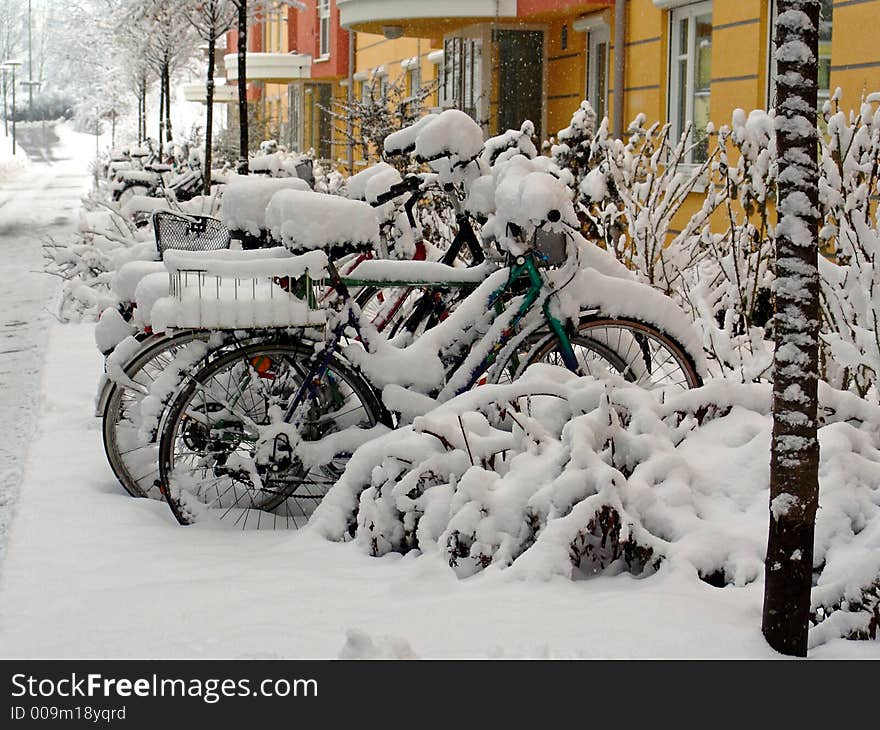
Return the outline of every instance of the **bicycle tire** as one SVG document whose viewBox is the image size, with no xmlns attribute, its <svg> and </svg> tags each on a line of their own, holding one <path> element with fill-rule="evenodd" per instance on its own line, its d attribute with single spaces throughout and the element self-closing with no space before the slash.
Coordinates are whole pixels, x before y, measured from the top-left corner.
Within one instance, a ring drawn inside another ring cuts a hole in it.
<svg viewBox="0 0 880 730">
<path fill-rule="evenodd" d="M 134 432 L 139 427 L 127 416 L 131 407 L 139 406 L 140 400 L 132 389 L 115 382 L 106 400 L 102 415 L 102 437 L 105 454 L 112 471 L 121 485 L 131 496 L 139 498 L 162 498 L 153 485 L 158 475 L 158 451 L 154 442 L 137 444 L 130 442 L 138 437 Z M 145 345 L 123 369 L 125 376 L 135 383 L 142 383 L 145 374 L 152 381 L 147 368 L 161 357 L 174 351 L 198 339 L 207 339 L 209 332 L 186 331 L 170 336 L 152 338 L 146 341 Z M 129 393 L 135 402 L 128 402 Z M 148 468 L 149 461 L 156 468 Z"/>
<path fill-rule="evenodd" d="M 672 336 L 651 325 L 637 319 L 608 317 L 593 315 L 581 319 L 571 340 L 574 347 L 594 352 L 601 351 L 614 353 L 625 364 L 622 370 L 615 366 L 614 370 L 628 381 L 648 387 L 670 387 L 674 389 L 687 390 L 701 386 L 703 382 L 692 355 Z M 562 362 L 555 336 L 549 334 L 537 338 L 519 372 L 536 362 L 558 364 Z M 579 364 L 586 372 L 580 370 L 579 375 L 596 375 L 579 356 Z"/>
<path fill-rule="evenodd" d="M 245 383 L 235 372 L 236 367 L 243 366 L 250 381 L 262 379 L 263 373 L 257 374 L 254 363 L 268 362 L 288 367 L 285 374 L 272 374 L 273 387 L 279 383 L 278 403 L 283 407 L 284 387 L 290 385 L 288 399 L 298 386 L 295 375 L 289 376 L 295 363 L 305 370 L 304 364 L 312 352 L 311 348 L 295 342 L 265 344 L 255 343 L 225 352 L 194 374 L 177 394 L 168 409 L 159 440 L 159 467 L 161 490 L 178 523 L 185 526 L 197 521 L 194 510 L 221 520 L 228 518 L 235 526 L 243 519 L 242 528 L 247 528 L 250 513 L 275 513 L 264 521 L 269 528 L 302 526 L 338 476 L 351 454 L 334 454 L 328 463 L 317 467 L 318 474 L 307 481 L 314 465 L 284 484 L 287 473 L 264 474 L 255 488 L 253 473 L 228 473 L 237 467 L 227 465 L 241 462 L 239 449 L 245 452 L 250 448 L 243 437 L 247 418 L 263 427 L 270 418 L 270 408 L 251 392 L 251 407 L 244 401 Z M 333 357 L 328 368 L 331 377 L 322 380 L 347 387 L 358 400 L 365 415 L 354 425 L 371 428 L 379 424 L 391 425 L 389 417 L 373 387 L 339 357 Z M 339 412 L 322 411 L 309 427 L 321 428 L 331 419 L 350 415 L 349 421 L 357 418 L 358 407 Z M 228 414 L 228 423 L 212 423 L 209 417 L 198 420 L 192 416 L 196 413 L 221 413 Z M 241 400 L 231 403 L 230 390 L 220 380 L 228 376 L 228 384 L 238 389 Z M 304 462 L 291 450 L 291 467 L 302 470 Z M 230 426 L 235 417 L 239 417 L 241 432 Z M 295 493 L 307 484 L 311 487 L 306 494 Z M 262 527 L 263 518 L 258 514 L 256 528 Z M 189 468 L 184 463 L 186 458 L 193 462 Z M 239 403 L 245 404 L 237 414 Z"/>
</svg>

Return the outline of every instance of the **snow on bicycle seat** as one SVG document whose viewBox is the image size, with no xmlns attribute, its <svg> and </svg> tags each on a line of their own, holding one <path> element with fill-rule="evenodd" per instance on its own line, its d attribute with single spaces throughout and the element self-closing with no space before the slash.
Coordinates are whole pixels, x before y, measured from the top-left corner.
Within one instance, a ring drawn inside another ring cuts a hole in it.
<svg viewBox="0 0 880 730">
<path fill-rule="evenodd" d="M 417 132 L 413 151 L 417 159 L 426 162 L 447 158 L 453 165 L 465 163 L 477 157 L 483 149 L 483 134 L 481 126 L 464 112 L 456 109 L 450 109 L 443 112 Z"/>
<path fill-rule="evenodd" d="M 375 259 L 362 262 L 346 277 L 353 280 L 385 283 L 440 284 L 458 285 L 465 284 L 480 284 L 496 267 L 486 264 L 465 268 L 454 267 L 439 262 L 390 260 Z"/>
<path fill-rule="evenodd" d="M 273 178 L 237 175 L 230 178 L 224 191 L 222 200 L 221 221 L 232 231 L 241 232 L 258 237 L 266 228 L 266 208 L 272 198 L 279 190 L 310 190 L 307 182 L 296 177 L 282 178 Z"/>
<path fill-rule="evenodd" d="M 151 213 L 157 210 L 169 210 L 168 200 L 165 198 L 153 197 L 141 195 L 131 195 L 122 206 L 120 211 L 124 217 L 130 218 L 139 213 Z"/>
<path fill-rule="evenodd" d="M 399 172 L 392 166 L 385 162 L 381 162 L 373 165 L 350 177 L 347 181 L 348 196 L 350 199 L 373 203 L 383 194 L 388 192 L 393 186 L 403 181 Z"/>
<path fill-rule="evenodd" d="M 384 141 L 384 149 L 387 155 L 398 155 L 411 153 L 415 148 L 417 137 L 431 124 L 437 119 L 439 115 L 432 113 L 423 117 L 413 124 L 395 132 L 387 136 Z"/>
<path fill-rule="evenodd" d="M 136 289 L 141 280 L 148 275 L 156 273 L 166 273 L 163 261 L 145 261 L 139 260 L 125 263 L 116 271 L 111 283 L 111 290 L 120 302 L 134 302 Z"/>
<path fill-rule="evenodd" d="M 136 293 L 137 308 L 147 322 L 143 312 L 149 312 L 149 323 L 156 332 L 179 328 L 206 329 L 244 329 L 274 327 L 301 327 L 322 326 L 326 321 L 326 311 L 310 309 L 308 302 L 297 295 L 290 282 L 306 274 L 315 280 L 326 277 L 327 258 L 323 251 L 313 251 L 297 256 L 283 247 L 248 251 L 226 250 L 201 252 L 168 250 L 164 262 L 167 273 L 162 284 L 155 275 L 146 276 L 138 286 Z"/>
<path fill-rule="evenodd" d="M 375 211 L 369 204 L 336 196 L 308 191 L 294 190 L 282 190 L 274 195 L 266 209 L 266 223 L 272 237 L 294 252 L 321 250 L 331 255 L 339 255 L 354 251 L 379 249 L 379 223 Z"/>
</svg>

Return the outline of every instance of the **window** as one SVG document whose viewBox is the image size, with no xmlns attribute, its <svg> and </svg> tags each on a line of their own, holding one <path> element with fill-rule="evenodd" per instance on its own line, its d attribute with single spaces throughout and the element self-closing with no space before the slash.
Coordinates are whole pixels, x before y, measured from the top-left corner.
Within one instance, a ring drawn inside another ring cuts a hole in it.
<svg viewBox="0 0 880 730">
<path fill-rule="evenodd" d="M 410 67 L 407 71 L 406 82 L 407 96 L 411 97 L 418 93 L 421 87 L 421 71 L 420 58 L 414 66 Z"/>
<path fill-rule="evenodd" d="M 831 48 L 833 4 L 832 0 L 820 0 L 820 17 L 818 47 L 818 107 L 820 111 L 830 96 Z M 775 0 L 771 0 L 769 39 L 768 107 L 774 107 L 776 100 L 775 79 L 777 72 L 775 32 L 775 23 L 777 15 L 777 5 Z"/>
<path fill-rule="evenodd" d="M 477 39 L 455 37 L 444 40 L 444 62 L 442 70 L 441 91 L 441 106 L 445 108 L 457 108 L 477 119 L 482 86 L 481 41 Z"/>
<path fill-rule="evenodd" d="M 319 56 L 322 58 L 328 58 L 330 54 L 330 0 L 318 0 L 319 36 Z"/>
<path fill-rule="evenodd" d="M 588 49 L 587 98 L 596 113 L 598 123 L 607 115 L 609 46 L 610 48 L 610 29 L 606 26 L 600 26 L 589 31 Z"/>
<path fill-rule="evenodd" d="M 693 130 L 686 161 L 696 163 L 704 161 L 708 154 L 708 139 L 706 128 L 709 122 L 711 75 L 712 23 L 712 2 L 701 2 L 671 10 L 671 44 L 669 88 L 669 119 L 672 125 L 673 139 L 677 140 L 683 132 L 688 121 L 693 122 Z"/>
<path fill-rule="evenodd" d="M 302 95 L 300 86 L 292 83 L 288 88 L 289 98 L 288 102 L 290 111 L 290 136 L 289 143 L 291 151 L 298 152 L 302 149 L 300 143 L 302 128 Z"/>
</svg>

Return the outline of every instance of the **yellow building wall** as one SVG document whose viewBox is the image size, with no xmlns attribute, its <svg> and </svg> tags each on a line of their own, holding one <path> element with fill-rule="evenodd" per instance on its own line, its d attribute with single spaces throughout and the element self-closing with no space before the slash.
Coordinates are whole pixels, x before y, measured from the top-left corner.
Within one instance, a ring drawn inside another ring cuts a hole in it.
<svg viewBox="0 0 880 730">
<path fill-rule="evenodd" d="M 362 33 L 355 33 L 355 57 L 354 74 L 360 76 L 366 74 L 371 79 L 375 68 L 384 67 L 387 72 L 387 80 L 389 84 L 406 83 L 403 78 L 407 72 L 402 66 L 403 62 L 416 57 L 420 59 L 421 84 L 435 83 L 439 80 L 440 67 L 428 61 L 428 55 L 442 47 L 442 39 L 414 38 L 385 39 L 382 35 Z M 438 104 L 438 94 L 436 90 L 425 102 L 426 111 Z M 354 81 L 354 98 L 362 97 L 365 81 Z M 367 163 L 362 158 L 361 150 L 355 147 L 355 167 L 361 167 Z M 346 148 L 343 152 L 343 156 L 347 156 L 347 146 L 343 143 Z M 343 89 L 343 96 L 347 95 L 347 90 Z"/>
<path fill-rule="evenodd" d="M 842 89 L 841 108 L 847 111 L 852 108 L 858 109 L 861 99 L 867 94 L 880 90 L 880 44 L 877 39 L 877 27 L 880 20 L 880 0 L 869 0 L 861 3 L 849 4 L 836 3 L 833 12 L 833 23 L 831 57 L 831 93 L 837 86 Z"/>
<path fill-rule="evenodd" d="M 570 19 L 560 19 L 548 24 L 545 39 L 546 76 L 547 81 L 545 113 L 546 117 L 545 135 L 551 135 L 568 125 L 572 114 L 579 106 L 586 94 L 586 34 L 574 30 Z M 567 48 L 562 48 L 563 28 L 567 37 Z"/>
<path fill-rule="evenodd" d="M 269 127 L 268 132 L 272 134 L 281 135 L 283 126 L 289 123 L 288 106 L 288 84 L 264 83 L 261 101 L 261 112 Z M 270 13 L 262 26 L 262 46 L 263 52 L 272 53 L 288 53 L 286 12 Z"/>
</svg>

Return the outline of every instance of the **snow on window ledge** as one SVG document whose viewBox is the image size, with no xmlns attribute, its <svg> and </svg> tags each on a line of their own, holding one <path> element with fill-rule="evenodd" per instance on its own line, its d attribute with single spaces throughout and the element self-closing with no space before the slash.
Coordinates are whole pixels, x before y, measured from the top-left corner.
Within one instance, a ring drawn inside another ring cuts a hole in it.
<svg viewBox="0 0 880 730">
<path fill-rule="evenodd" d="M 653 4 L 660 9 L 670 9 L 694 3 L 696 0 L 653 0 Z"/>
</svg>

